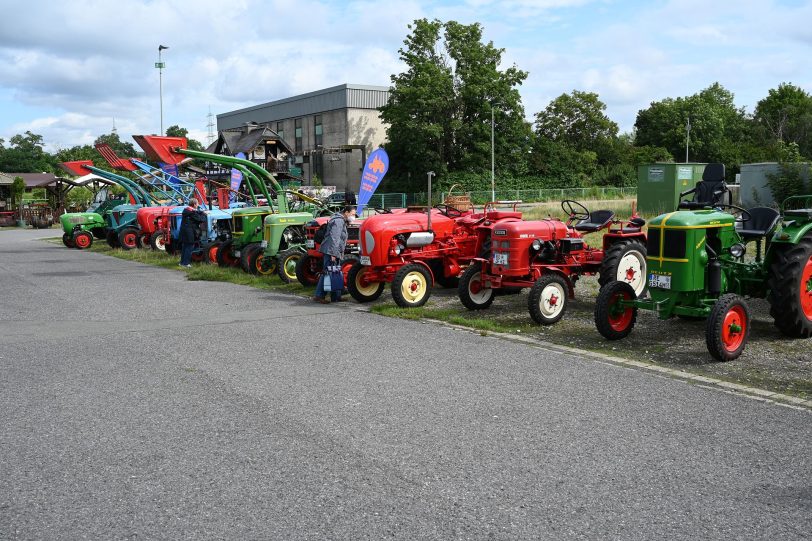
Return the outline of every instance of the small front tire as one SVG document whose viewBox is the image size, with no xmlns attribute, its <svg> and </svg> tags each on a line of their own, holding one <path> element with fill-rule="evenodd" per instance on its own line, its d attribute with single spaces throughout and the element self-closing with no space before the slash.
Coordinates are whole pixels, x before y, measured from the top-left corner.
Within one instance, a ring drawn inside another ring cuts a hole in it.
<svg viewBox="0 0 812 541">
<path fill-rule="evenodd" d="M 393 298 L 398 306 L 405 308 L 410 308 L 423 306 L 427 301 L 431 294 L 432 285 L 433 285 L 429 269 L 422 265 L 417 263 L 410 263 L 400 268 L 395 274 L 391 288 Z"/>
<path fill-rule="evenodd" d="M 630 334 L 636 322 L 638 310 L 637 306 L 623 306 L 620 302 L 635 300 L 636 296 L 631 285 L 625 282 L 613 281 L 604 286 L 600 291 L 596 300 L 594 317 L 596 326 L 600 334 L 609 340 L 618 340 L 624 338 Z"/>
<path fill-rule="evenodd" d="M 738 295 L 730 293 L 721 296 L 712 307 L 711 312 L 706 324 L 706 345 L 711 356 L 720 361 L 730 361 L 736 359 L 742 354 L 749 336 L 750 326 L 750 318 L 749 309 L 743 298 Z"/>
<path fill-rule="evenodd" d="M 567 308 L 569 287 L 564 277 L 556 273 L 549 273 L 543 275 L 536 281 L 531 289 L 528 299 L 528 309 L 532 319 L 538 324 L 549 325 L 557 323 L 563 316 Z"/>
<path fill-rule="evenodd" d="M 489 308 L 495 299 L 494 289 L 484 287 L 481 277 L 482 275 L 482 264 L 479 262 L 474 262 L 464 271 L 459 280 L 458 291 L 458 296 L 463 305 L 470 310 L 481 310 Z"/>
<path fill-rule="evenodd" d="M 366 279 L 366 274 L 370 272 L 370 267 L 363 265 L 359 262 L 355 262 L 349 270 L 347 278 L 347 287 L 352 297 L 360 303 L 372 302 L 380 297 L 385 287 L 384 282 L 372 282 Z"/>
</svg>

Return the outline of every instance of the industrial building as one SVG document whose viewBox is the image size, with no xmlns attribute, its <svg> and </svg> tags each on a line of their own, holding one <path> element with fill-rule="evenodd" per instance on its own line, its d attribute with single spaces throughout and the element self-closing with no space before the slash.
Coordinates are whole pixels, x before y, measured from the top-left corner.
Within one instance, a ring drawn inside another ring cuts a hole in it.
<svg viewBox="0 0 812 541">
<path fill-rule="evenodd" d="M 386 125 L 381 121 L 378 109 L 387 103 L 389 92 L 388 87 L 344 84 L 337 86 L 216 115 L 218 132 L 243 127 L 255 123 L 275 132 L 279 137 L 293 152 L 289 159 L 290 170 L 300 169 L 305 186 L 316 182 L 335 187 L 339 190 L 358 190 L 362 170 L 368 154 L 386 141 Z"/>
</svg>

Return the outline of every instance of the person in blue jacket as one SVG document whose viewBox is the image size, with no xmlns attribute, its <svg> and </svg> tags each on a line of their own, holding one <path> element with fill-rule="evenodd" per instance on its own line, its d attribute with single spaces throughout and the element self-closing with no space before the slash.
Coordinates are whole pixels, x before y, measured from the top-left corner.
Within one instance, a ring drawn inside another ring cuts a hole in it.
<svg viewBox="0 0 812 541">
<path fill-rule="evenodd" d="M 188 206 L 183 210 L 179 238 L 181 242 L 181 252 L 180 267 L 191 268 L 191 260 L 193 249 L 201 234 L 201 224 L 206 223 L 206 213 L 198 209 L 198 201 L 192 198 Z"/>
<path fill-rule="evenodd" d="M 331 266 L 340 266 L 344 253 L 348 237 L 347 224 L 354 219 L 356 210 L 355 206 L 346 205 L 340 213 L 335 213 L 330 219 L 327 224 L 324 237 L 319 249 L 323 256 L 323 271 L 318 281 L 313 301 L 325 304 L 330 302 L 325 298 L 324 283 L 325 277 L 328 273 Z M 342 302 L 343 276 L 340 272 L 336 275 L 342 277 L 339 283 L 331 283 L 331 302 Z"/>
</svg>

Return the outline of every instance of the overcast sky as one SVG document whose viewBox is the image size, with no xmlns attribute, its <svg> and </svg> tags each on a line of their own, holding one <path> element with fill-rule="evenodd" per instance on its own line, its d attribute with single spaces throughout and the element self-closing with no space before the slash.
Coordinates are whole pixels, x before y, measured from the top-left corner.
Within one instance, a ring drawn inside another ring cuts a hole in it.
<svg viewBox="0 0 812 541">
<path fill-rule="evenodd" d="M 154 68 L 159 43 L 165 45 L 163 85 L 164 128 L 174 124 L 187 128 L 195 139 L 207 143 L 207 116 L 344 83 L 390 85 L 390 75 L 402 70 L 397 51 L 407 34 L 407 23 L 423 17 L 483 24 L 486 38 L 505 50 L 504 67 L 514 63 L 530 74 L 521 91 L 528 120 L 557 96 L 575 89 L 596 92 L 607 105 L 607 113 L 626 132 L 633 126 L 637 111 L 656 100 L 693 94 L 717 80 L 736 95 L 736 103 L 751 113 L 757 101 L 782 82 L 791 82 L 812 92 L 812 0 L 695 0 L 649 1 L 593 0 L 466 0 L 393 2 L 286 0 L 114 0 L 73 0 L 69 2 L 0 0 L 0 139 L 28 130 L 44 136 L 48 151 L 89 143 L 115 126 L 121 136 L 160 132 L 158 69 Z"/>
</svg>

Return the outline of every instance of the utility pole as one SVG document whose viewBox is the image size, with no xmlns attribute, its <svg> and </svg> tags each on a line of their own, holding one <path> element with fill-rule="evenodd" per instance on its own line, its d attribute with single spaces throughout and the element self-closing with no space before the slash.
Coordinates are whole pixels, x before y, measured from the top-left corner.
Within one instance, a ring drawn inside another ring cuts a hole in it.
<svg viewBox="0 0 812 541">
<path fill-rule="evenodd" d="M 159 69 L 159 89 L 160 111 L 160 135 L 164 135 L 163 124 L 163 118 L 162 95 L 162 69 L 166 66 L 162 61 L 162 50 L 170 48 L 167 46 L 159 45 L 158 50 L 158 61 L 154 66 Z"/>
<path fill-rule="evenodd" d="M 691 129 L 690 122 L 690 117 L 687 118 L 686 129 L 686 146 L 685 163 L 688 163 L 689 159 L 689 152 L 690 130 Z"/>
<path fill-rule="evenodd" d="M 495 167 L 494 134 L 494 109 L 492 104 L 491 109 L 491 173 L 492 195 L 491 201 L 495 201 Z"/>
</svg>

